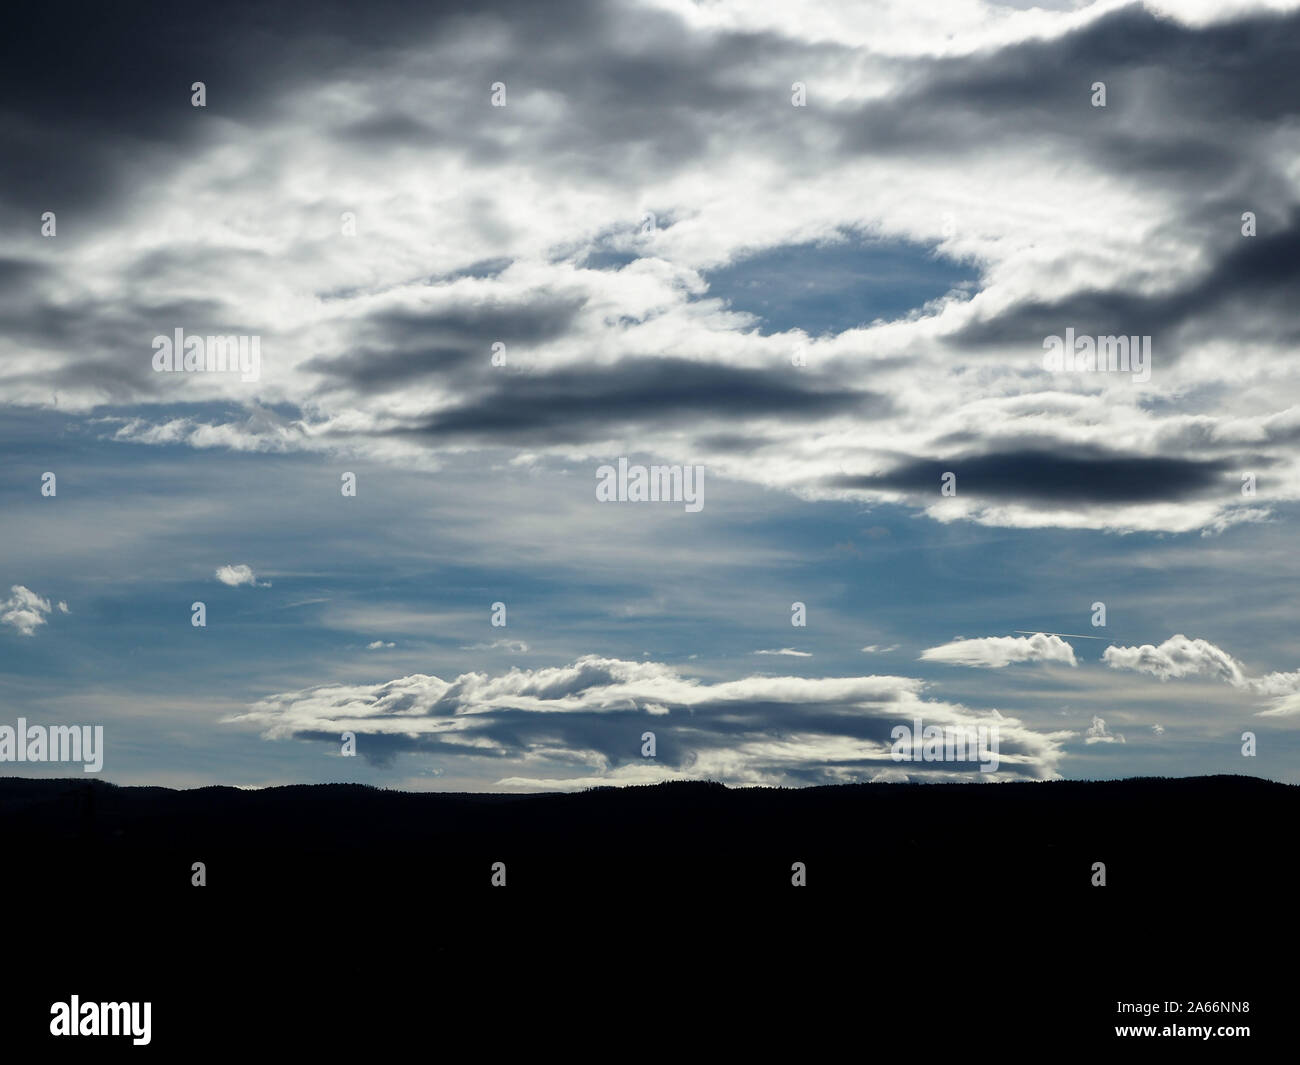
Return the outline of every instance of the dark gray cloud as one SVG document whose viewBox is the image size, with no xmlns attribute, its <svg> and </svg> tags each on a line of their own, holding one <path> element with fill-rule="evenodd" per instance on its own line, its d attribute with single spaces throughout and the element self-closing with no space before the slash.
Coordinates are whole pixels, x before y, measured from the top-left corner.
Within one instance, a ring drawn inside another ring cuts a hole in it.
<svg viewBox="0 0 1300 1065">
<path fill-rule="evenodd" d="M 11 20 L 0 42 L 0 133 L 18 165 L 0 169 L 0 201 L 37 216 L 52 205 L 79 213 L 100 208 L 127 189 L 131 173 L 178 163 L 188 147 L 207 138 L 215 115 L 254 125 L 271 116 L 283 94 L 296 86 L 340 80 L 386 66 L 418 40 L 467 17 L 493 13 L 536 32 L 561 25 L 591 8 L 581 0 L 568 0 L 547 19 L 517 0 L 494 0 L 490 5 L 446 3 L 412 4 L 397 0 L 377 0 L 358 5 L 341 0 L 286 0 L 269 9 L 253 0 L 236 0 L 218 5 L 178 5 L 159 0 L 116 7 L 59 1 L 27 6 Z M 197 80 L 208 86 L 208 109 L 191 108 L 189 87 Z"/>
<path fill-rule="evenodd" d="M 471 437 L 506 438 L 515 443 L 591 439 L 621 432 L 649 420 L 662 424 L 695 424 L 703 415 L 740 422 L 748 418 L 776 416 L 808 420 L 849 411 L 862 418 L 883 417 L 890 409 L 889 399 L 880 394 L 834 387 L 803 385 L 794 373 L 726 366 L 675 358 L 640 358 L 609 366 L 502 375 L 491 391 L 433 416 L 426 424 L 400 432 L 435 438 Z"/>
<path fill-rule="evenodd" d="M 1222 218 L 1221 229 L 1231 235 L 1199 278 L 1164 294 L 1145 296 L 1126 289 L 1086 290 L 1055 301 L 1026 301 L 1013 306 L 991 318 L 972 323 L 948 339 L 962 348 L 1025 343 L 1039 350 L 1044 336 L 1061 334 L 1071 325 L 1078 335 L 1125 335 L 1152 336 L 1156 359 L 1177 359 L 1181 347 L 1160 343 L 1185 327 L 1194 327 L 1203 335 L 1208 332 L 1243 340 L 1295 341 L 1300 338 L 1300 322 L 1294 314 L 1297 285 L 1300 281 L 1300 211 L 1293 211 L 1284 229 L 1250 238 L 1241 237 L 1239 213 Z"/>
<path fill-rule="evenodd" d="M 41 362 L 22 372 L 4 372 L 3 377 L 8 385 L 38 384 L 54 392 L 65 386 L 98 389 L 108 402 L 140 401 L 141 397 L 179 399 L 174 375 L 154 373 L 152 366 L 154 336 L 171 334 L 179 326 L 189 335 L 255 335 L 264 331 L 240 319 L 239 312 L 227 302 L 216 298 L 153 301 L 143 292 L 138 303 L 123 305 L 107 299 L 82 299 L 65 304 L 42 299 L 0 306 L 0 332 L 9 340 L 58 353 L 60 358 Z M 274 352 L 273 345 L 263 344 L 263 356 Z"/>
<path fill-rule="evenodd" d="M 1231 473 L 1242 468 L 1240 462 L 1133 456 L 1075 447 L 1070 453 L 1029 450 L 1000 452 L 939 460 L 909 460 L 880 475 L 830 477 L 829 486 L 843 488 L 902 490 L 919 495 L 939 495 L 943 473 L 955 472 L 957 495 L 1077 505 L 1176 501 L 1239 490 L 1240 482 L 1232 480 Z"/>
<path fill-rule="evenodd" d="M 909 89 L 841 116 L 842 148 L 852 152 L 908 151 L 945 152 L 959 146 L 1008 144 L 1014 141 L 1044 142 L 1122 175 L 1143 169 L 1211 185 L 1255 159 L 1242 159 L 1237 150 L 1258 122 L 1275 122 L 1296 114 L 1300 97 L 1300 13 L 1258 14 L 1193 29 L 1135 3 L 1056 37 L 917 64 Z M 1107 108 L 1091 107 L 1091 85 L 1098 80 L 1107 84 Z M 1223 132 L 1220 139 L 1205 136 L 1211 126 Z"/>
<path fill-rule="evenodd" d="M 331 377 L 330 387 L 342 383 L 365 393 L 392 391 L 431 376 L 454 373 L 482 377 L 491 372 L 491 345 L 498 341 L 507 344 L 507 361 L 511 359 L 509 348 L 547 342 L 567 333 L 585 300 L 583 296 L 542 293 L 519 302 L 492 297 L 478 304 L 430 311 L 388 310 L 370 316 L 356 328 L 357 338 L 344 355 L 316 358 L 303 364 L 303 369 Z M 519 361 L 518 349 L 512 358 Z"/>
<path fill-rule="evenodd" d="M 4 285 L 4 291 L 11 292 L 16 288 L 26 288 L 50 272 L 49 267 L 40 262 L 27 259 L 5 257 L 0 259 L 0 285 Z"/>
<path fill-rule="evenodd" d="M 487 85 L 499 75 L 518 93 L 552 92 L 582 121 L 551 124 L 535 133 L 529 152 L 594 176 L 618 174 L 610 144 L 640 151 L 646 169 L 661 180 L 708 152 L 710 136 L 719 131 L 805 146 L 811 134 L 835 133 L 846 153 L 951 152 L 958 146 L 1053 142 L 1103 159 L 1118 174 L 1139 170 L 1176 171 L 1185 181 L 1220 182 L 1249 163 L 1240 150 L 1252 124 L 1293 116 L 1300 94 L 1298 15 L 1260 16 L 1192 29 L 1133 5 L 1054 39 L 1016 44 L 996 51 L 909 64 L 906 89 L 885 100 L 847 109 L 818 104 L 835 93 L 813 91 L 806 112 L 787 107 L 790 76 L 772 85 L 770 98 L 745 82 L 744 74 L 780 66 L 795 73 L 853 50 L 833 43 L 810 44 L 768 32 L 694 33 L 667 12 L 579 0 L 537 10 L 521 0 L 413 5 L 395 0 L 357 5 L 324 0 L 277 4 L 272 18 L 257 3 L 182 6 L 150 2 L 121 10 L 58 2 L 27 10 L 0 45 L 0 124 L 17 164 L 0 175 L 0 198 L 29 212 L 55 203 L 70 209 L 98 206 L 133 172 L 172 165 L 190 145 L 211 135 L 207 120 L 219 115 L 253 126 L 266 123 L 290 90 L 389 69 L 422 41 L 478 26 L 504 35 L 507 70 L 435 71 L 444 105 L 434 113 L 416 113 L 391 102 L 360 118 L 322 127 L 359 146 L 424 147 L 456 143 L 481 158 L 509 155 L 489 130 L 481 130 Z M 1088 107 L 1086 85 L 1106 79 L 1112 98 L 1106 113 Z M 204 80 L 211 96 L 207 113 L 189 107 L 189 85 Z M 522 120 L 509 108 L 491 117 L 503 128 L 521 129 Z M 1162 118 L 1191 108 L 1197 121 L 1171 125 Z"/>
<path fill-rule="evenodd" d="M 82 221 L 128 194 L 143 174 L 156 177 L 183 162 L 189 150 L 215 137 L 223 119 L 256 129 L 277 120 L 289 94 L 308 87 L 347 83 L 372 87 L 375 73 L 391 71 L 429 45 L 462 34 L 499 40 L 500 61 L 426 70 L 409 94 L 420 99 L 434 85 L 440 106 L 418 113 L 391 98 L 407 96 L 398 82 L 373 100 L 370 113 L 339 123 L 322 114 L 321 131 L 360 150 L 453 146 L 481 164 L 513 160 L 518 154 L 497 137 L 502 129 L 528 132 L 528 123 L 509 107 L 484 116 L 489 84 L 502 79 L 517 96 L 542 91 L 562 99 L 580 121 L 549 124 L 529 139 L 531 156 L 619 181 L 622 165 L 608 147 L 635 148 L 658 180 L 708 153 L 710 134 L 743 123 L 756 135 L 772 136 L 774 120 L 795 138 L 799 126 L 736 77 L 776 58 L 798 67 L 802 56 L 843 49 L 791 41 L 771 33 L 696 34 L 667 12 L 594 0 L 562 0 L 541 9 L 523 0 L 418 4 L 388 0 L 358 6 L 342 0 L 287 0 L 270 11 L 250 0 L 214 5 L 173 5 L 156 0 L 115 10 L 89 4 L 56 2 L 25 9 L 0 42 L 0 132 L 17 164 L 0 171 L 0 207 L 32 219 L 51 207 Z M 191 108 L 190 86 L 199 80 L 207 86 L 208 108 Z M 776 84 L 773 101 L 789 90 Z"/>
</svg>

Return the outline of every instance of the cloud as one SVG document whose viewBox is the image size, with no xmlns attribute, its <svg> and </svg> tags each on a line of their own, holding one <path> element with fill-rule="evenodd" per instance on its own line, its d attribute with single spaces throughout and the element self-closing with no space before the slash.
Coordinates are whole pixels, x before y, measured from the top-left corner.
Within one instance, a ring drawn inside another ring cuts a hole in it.
<svg viewBox="0 0 1300 1065">
<path fill-rule="evenodd" d="M 1260 694 L 1274 696 L 1286 695 L 1300 690 L 1300 670 L 1290 672 L 1275 672 L 1257 677 L 1248 678 L 1246 682 L 1247 687 L 1252 691 Z"/>
<path fill-rule="evenodd" d="M 1126 743 L 1124 735 L 1108 733 L 1106 723 L 1100 716 L 1093 716 L 1091 727 L 1087 728 L 1085 743 L 1089 745 L 1097 743 Z"/>
<path fill-rule="evenodd" d="M 1207 640 L 1190 638 L 1178 633 L 1157 646 L 1148 644 L 1135 647 L 1108 646 L 1102 658 L 1113 669 L 1130 670 L 1155 676 L 1164 681 L 1175 678 L 1204 676 L 1224 682 L 1240 690 L 1271 697 L 1273 701 L 1269 708 L 1258 712 L 1259 716 L 1285 716 L 1300 712 L 1300 671 L 1271 673 L 1259 676 L 1250 676 L 1240 662 L 1227 652 Z"/>
<path fill-rule="evenodd" d="M 12 626 L 22 636 L 33 636 L 37 628 L 46 623 L 46 617 L 51 613 L 51 604 L 23 585 L 12 585 L 8 599 L 0 602 L 0 623 Z M 59 602 L 59 609 L 63 614 L 68 612 L 65 603 Z"/>
<path fill-rule="evenodd" d="M 521 293 L 506 300 L 480 288 L 468 292 L 446 295 L 445 302 L 392 307 L 368 316 L 357 323 L 358 339 L 344 352 L 330 358 L 313 358 L 302 365 L 304 370 L 322 375 L 328 380 L 322 389 L 353 388 L 366 394 L 399 391 L 417 382 L 443 375 L 462 381 L 477 369 L 481 384 L 490 384 L 491 363 L 483 357 L 482 337 L 490 334 L 507 347 L 523 350 L 565 335 L 583 301 L 581 296 L 553 293 L 546 290 Z"/>
<path fill-rule="evenodd" d="M 1006 498 L 1073 503 L 1134 503 L 1142 501 L 1177 500 L 1222 490 L 1231 463 L 1226 460 L 1200 461 L 1154 457 L 1135 457 L 1106 452 L 1100 448 L 1080 448 L 1067 455 L 1035 450 L 952 457 L 942 460 L 910 460 L 881 475 L 836 477 L 827 482 L 835 487 L 902 489 L 917 493 L 935 491 L 945 472 L 955 473 L 957 493 L 981 498 Z"/>
<path fill-rule="evenodd" d="M 1240 687 L 1246 685 L 1245 671 L 1231 655 L 1209 642 L 1201 639 L 1190 639 L 1180 633 L 1171 637 L 1158 646 L 1148 644 L 1135 647 L 1107 646 L 1102 660 L 1112 669 L 1129 670 L 1150 674 L 1164 680 L 1189 676 L 1209 676 Z"/>
<path fill-rule="evenodd" d="M 805 652 L 790 648 L 783 648 L 781 649 L 773 649 L 757 650 L 752 653 L 756 655 L 769 655 L 799 657 L 813 657 L 812 653 Z"/>
<path fill-rule="evenodd" d="M 110 438 L 155 446 L 344 454 L 415 468 L 504 447 L 572 463 L 640 450 L 801 497 L 900 504 L 938 520 L 1012 526 L 1215 532 L 1300 498 L 1300 386 L 1276 371 L 1300 334 L 1289 302 L 1300 268 L 1300 218 L 1287 143 L 1275 134 L 1300 86 L 1299 14 L 1218 9 L 1209 17 L 1099 4 L 1081 11 L 1007 12 L 966 4 L 942 32 L 896 5 L 868 27 L 853 5 L 821 5 L 807 22 L 741 5 L 561 1 L 562 19 L 491 0 L 471 15 L 380 1 L 357 20 L 335 1 L 264 27 L 248 14 L 222 18 L 197 9 L 92 19 L 70 77 L 35 60 L 58 21 L 43 15 L 2 42 L 0 125 L 29 168 L 0 177 L 0 216 L 18 226 L 43 198 L 75 211 L 97 254 L 71 258 L 32 230 L 2 262 L 0 401 L 85 414 L 112 402 Z M 219 374 L 153 374 L 149 338 L 179 324 L 192 333 L 260 335 L 266 360 L 256 387 Z M 1153 379 L 1141 389 L 1114 375 L 1069 376 L 1043 371 L 1041 341 L 1071 325 L 1081 333 L 1153 335 Z M 505 108 L 491 109 L 482 70 L 526 70 Z M 223 69 L 205 110 L 187 106 L 194 70 Z M 899 298 L 878 311 L 844 297 L 843 277 L 863 292 L 897 286 Z M 810 86 L 807 108 L 789 106 L 790 69 Z M 1093 76 L 1111 87 L 1105 111 L 1086 106 Z M 1259 473 L 1257 502 L 1234 490 L 1240 470 Z M 1259 213 L 1258 237 L 1240 236 L 1243 204 Z M 937 473 L 957 472 L 957 496 L 939 496 Z M 357 236 L 339 233 L 342 211 L 357 216 Z M 1087 86 L 1059 77 L 1060 70 L 1090 70 Z"/>
<path fill-rule="evenodd" d="M 693 360 L 654 357 L 625 359 L 616 366 L 561 369 L 493 380 L 477 397 L 449 404 L 418 424 L 388 430 L 395 435 L 440 440 L 523 441 L 537 445 L 607 439 L 612 435 L 622 436 L 646 422 L 665 430 L 706 419 L 765 416 L 808 421 L 819 420 L 832 413 L 851 412 L 862 420 L 882 415 L 888 402 L 878 394 L 846 388 L 821 388 L 813 382 L 791 382 L 784 372 L 711 365 Z"/>
<path fill-rule="evenodd" d="M 215 572 L 216 579 L 227 586 L 236 587 L 246 585 L 252 587 L 270 587 L 272 583 L 268 581 L 260 582 L 256 580 L 253 570 L 246 564 L 220 566 Z"/>
<path fill-rule="evenodd" d="M 735 784 L 795 785 L 863 780 L 899 766 L 891 757 L 891 728 L 916 721 L 972 728 L 997 723 L 1000 739 L 1000 770 L 992 778 L 1055 778 L 1066 732 L 1040 733 L 1011 718 L 922 697 L 920 680 L 894 676 L 805 678 L 752 676 L 712 683 L 690 678 L 665 664 L 586 656 L 568 666 L 510 671 L 501 674 L 465 673 L 450 681 L 419 673 L 380 684 L 328 685 L 269 696 L 228 721 L 256 725 L 267 739 L 334 740 L 343 730 L 357 733 L 359 753 L 381 764 L 404 752 L 481 758 L 513 766 L 498 782 L 521 786 L 554 787 L 684 778 L 717 780 Z M 913 778 L 970 780 L 975 764 L 908 763 Z M 656 763 L 649 766 L 639 755 L 642 732 L 648 727 L 657 734 Z"/>
<path fill-rule="evenodd" d="M 880 716 L 936 696 L 895 686 L 864 709 L 827 694 L 795 700 L 765 677 L 746 703 L 673 701 L 686 677 L 641 680 L 627 705 L 593 706 L 623 685 L 612 666 L 578 693 L 483 708 L 478 696 L 529 650 L 464 624 L 484 588 L 522 581 L 541 596 L 553 644 L 632 659 L 698 660 L 711 689 L 774 665 L 747 663 L 755 641 L 807 674 L 811 652 L 772 648 L 750 572 L 889 576 L 871 602 L 824 587 L 838 633 L 908 630 L 908 609 L 978 539 L 930 524 L 1197 533 L 1256 523 L 1196 554 L 1197 581 L 1169 586 L 1195 552 L 1179 537 L 1109 537 L 1099 554 L 1077 537 L 991 537 L 987 565 L 1017 560 L 1000 596 L 1065 594 L 1059 574 L 1146 590 L 1174 616 L 1201 617 L 1244 557 L 1282 537 L 1300 499 L 1300 380 L 1287 369 L 1297 342 L 1300 217 L 1293 138 L 1300 68 L 1300 11 L 1276 15 L 1200 0 L 1024 11 L 962 1 L 936 17 L 918 5 L 687 3 L 676 0 L 561 0 L 545 12 L 511 0 L 486 0 L 469 13 L 442 5 L 321 2 L 265 24 L 246 8 L 89 12 L 69 34 L 55 11 L 39 11 L 0 41 L 0 128 L 23 166 L 0 173 L 0 216 L 10 237 L 0 267 L 0 402 L 15 456 L 62 441 L 95 457 L 83 483 L 113 486 L 124 520 L 100 522 L 137 556 L 166 532 L 161 565 L 114 563 L 108 581 L 184 571 L 200 538 L 305 579 L 333 602 L 289 615 L 281 659 L 242 670 L 243 697 L 353 677 L 344 658 L 313 667 L 325 634 L 362 649 L 378 631 L 441 655 L 469 637 L 468 659 L 421 666 L 472 694 L 451 694 L 453 730 L 427 732 L 426 689 L 403 677 L 365 696 L 391 708 L 366 748 L 375 757 L 472 741 L 468 781 L 622 780 L 661 773 L 796 782 L 897 775 L 873 763 Z M 1108 663 L 1146 677 L 1055 669 L 1073 650 L 938 639 L 952 630 L 987 631 L 970 607 L 988 581 L 952 586 L 951 618 L 907 645 L 931 674 L 954 662 L 994 671 L 964 678 L 981 707 L 1005 696 L 1019 710 L 1069 680 L 1097 681 L 1084 720 L 1136 686 L 1180 735 L 1252 695 L 1264 714 L 1297 714 L 1297 679 L 1169 653 Z M 697 521 L 655 510 L 594 509 L 591 470 L 633 450 L 652 462 L 705 464 L 718 508 Z M 262 337 L 262 377 L 153 373 L 149 339 L 173 329 Z M 1152 380 L 1046 372 L 1042 339 L 1064 332 L 1152 335 Z M 55 504 L 7 508 L 16 575 L 93 572 L 70 559 L 78 530 Z M 1243 654 L 1284 654 L 1286 561 L 1254 568 L 1277 579 L 1239 618 Z M 171 521 L 150 517 L 158 471 L 206 471 Z M 1148 680 L 1177 675 L 1232 684 L 1196 704 Z M 642 721 L 669 725 L 655 766 L 630 761 Z M 302 564 L 283 548 L 286 513 L 318 531 Z M 117 639 L 128 586 L 115 584 L 94 639 Z M 831 642 L 816 649 L 831 675 L 872 670 Z M 362 500 L 341 501 L 329 478 L 361 468 Z M 729 603 L 741 657 L 710 633 Z M 487 70 L 510 82 L 510 107 L 490 108 Z M 649 587 L 644 564 L 690 556 Z M 209 108 L 188 107 L 190 81 L 206 76 Z M 1087 105 L 1093 78 L 1108 82 L 1109 107 Z M 58 239 L 41 238 L 37 218 L 58 209 Z M 229 565 L 235 589 L 259 584 L 251 568 Z M 789 106 L 794 77 L 808 83 L 809 107 Z M 996 672 L 1014 662 L 1050 664 L 1028 676 Z M 1258 236 L 1241 235 L 1243 210 L 1258 213 Z M 941 496 L 938 474 L 952 471 L 958 494 Z M 1255 498 L 1240 491 L 1244 471 L 1259 475 Z M 695 615 L 698 632 L 663 623 Z M 50 38 L 69 62 L 43 59 Z M 305 694 L 279 720 L 311 709 Z M 1026 719 L 1055 720 L 1056 702 Z"/>
<path fill-rule="evenodd" d="M 1262 676 L 1249 678 L 1246 683 L 1250 691 L 1273 698 L 1270 708 L 1258 712 L 1258 716 L 1286 716 L 1300 713 L 1300 670 L 1290 672 L 1274 672 Z"/>
<path fill-rule="evenodd" d="M 1300 691 L 1276 698 L 1268 709 L 1258 711 L 1257 716 L 1287 716 L 1300 713 Z"/>
<path fill-rule="evenodd" d="M 395 643 L 391 642 L 386 642 L 379 640 L 369 643 L 366 647 L 367 650 L 389 649 L 395 647 Z"/>
<path fill-rule="evenodd" d="M 529 646 L 525 641 L 502 638 L 493 641 L 462 646 L 461 650 L 500 650 L 512 654 L 525 654 L 529 652 Z"/>
<path fill-rule="evenodd" d="M 1038 633 L 1031 636 L 988 637 L 969 639 L 958 639 L 946 644 L 926 649 L 920 656 L 922 660 L 935 661 L 951 664 L 985 668 L 1002 668 L 1012 663 L 1031 662 L 1059 663 L 1078 666 L 1072 646 L 1057 636 Z"/>
</svg>

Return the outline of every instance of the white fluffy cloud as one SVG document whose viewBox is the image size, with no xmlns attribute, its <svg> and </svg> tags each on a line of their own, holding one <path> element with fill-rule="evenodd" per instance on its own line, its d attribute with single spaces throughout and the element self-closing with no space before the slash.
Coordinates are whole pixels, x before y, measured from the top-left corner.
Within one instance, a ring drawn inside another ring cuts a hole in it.
<svg viewBox="0 0 1300 1065">
<path fill-rule="evenodd" d="M 921 656 L 923 660 L 983 668 L 1001 668 L 1013 663 L 1032 662 L 1056 663 L 1077 666 L 1077 662 L 1071 645 L 1055 635 L 1037 633 L 1031 636 L 1011 636 L 958 639 L 946 644 L 926 649 Z"/>
<path fill-rule="evenodd" d="M 1103 661 L 1113 669 L 1130 670 L 1149 674 L 1165 680 L 1190 676 L 1209 676 L 1237 686 L 1245 685 L 1245 675 L 1239 663 L 1229 654 L 1210 642 L 1177 634 L 1157 646 L 1149 644 L 1131 647 L 1108 646 L 1103 654 Z"/>
<path fill-rule="evenodd" d="M 1098 716 L 1094 716 L 1091 725 L 1086 732 L 1085 743 L 1089 745 L 1097 743 L 1126 743 L 1123 734 L 1115 734 L 1108 731 L 1105 720 Z"/>
<path fill-rule="evenodd" d="M 1164 681 L 1174 678 L 1203 676 L 1222 681 L 1236 688 L 1272 698 L 1272 706 L 1259 712 L 1261 716 L 1285 716 L 1300 712 L 1300 671 L 1278 672 L 1252 677 L 1237 659 L 1213 643 L 1176 634 L 1157 646 L 1149 644 L 1133 647 L 1109 646 L 1103 654 L 1103 661 L 1113 669 L 1128 670 L 1150 674 Z"/>
<path fill-rule="evenodd" d="M 33 636 L 37 628 L 46 623 L 46 619 L 52 609 L 50 602 L 24 586 L 20 585 L 12 585 L 8 599 L 0 601 L 0 623 L 11 626 L 24 636 Z M 59 602 L 57 607 L 61 613 L 68 613 L 67 603 Z"/>
<path fill-rule="evenodd" d="M 246 585 L 252 587 L 271 587 L 271 581 L 259 582 L 250 566 L 243 564 L 236 565 L 224 565 L 218 568 L 215 572 L 216 579 L 227 586 L 237 587 Z"/>
</svg>

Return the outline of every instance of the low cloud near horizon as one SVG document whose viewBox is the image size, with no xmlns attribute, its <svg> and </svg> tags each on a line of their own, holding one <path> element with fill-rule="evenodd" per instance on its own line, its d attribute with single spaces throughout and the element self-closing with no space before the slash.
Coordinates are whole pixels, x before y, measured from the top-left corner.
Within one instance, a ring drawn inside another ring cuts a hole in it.
<svg viewBox="0 0 1300 1065">
<path fill-rule="evenodd" d="M 373 685 L 329 685 L 266 697 L 229 721 L 259 727 L 265 738 L 337 743 L 343 731 L 357 735 L 357 753 L 380 763 L 407 752 L 501 761 L 517 769 L 496 781 L 499 786 L 559 789 L 669 779 L 710 779 L 733 785 L 783 786 L 861 782 L 904 771 L 912 780 L 1054 779 L 1070 730 L 1036 731 L 1015 718 L 924 697 L 922 681 L 897 675 L 819 678 L 754 676 L 708 684 L 661 663 L 585 657 L 564 668 L 512 669 L 503 674 L 466 673 L 449 681 L 420 673 Z M 891 729 L 900 723 L 911 728 L 918 719 L 924 724 L 972 729 L 998 727 L 1000 768 L 995 774 L 978 772 L 978 762 L 896 762 L 891 753 Z M 657 751 L 653 761 L 639 755 L 646 729 L 656 733 Z"/>
</svg>

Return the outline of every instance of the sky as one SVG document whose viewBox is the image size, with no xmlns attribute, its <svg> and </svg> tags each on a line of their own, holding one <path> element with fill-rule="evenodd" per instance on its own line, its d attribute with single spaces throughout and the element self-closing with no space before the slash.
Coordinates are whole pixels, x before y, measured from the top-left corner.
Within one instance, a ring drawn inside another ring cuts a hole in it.
<svg viewBox="0 0 1300 1065">
<path fill-rule="evenodd" d="M 0 41 L 0 227 L 0 724 L 103 725 L 105 781 L 182 787 L 350 781 L 417 790 L 532 791 L 693 779 L 771 786 L 926 780 L 998 781 L 1240 773 L 1300 783 L 1300 650 L 1295 639 L 1300 461 L 1297 288 L 1300 258 L 1300 13 L 1292 3 L 745 2 L 325 3 L 43 7 Z M 918 723 L 999 735 L 997 771 L 966 761 L 899 761 L 893 729 Z M 178 328 L 184 337 L 242 336 L 249 361 L 235 371 L 158 368 Z M 601 493 L 619 464 L 696 470 L 694 501 Z M 1049 364 L 1053 342 L 1129 337 L 1145 368 Z M 78 765 L 8 762 L 0 774 L 70 776 Z"/>
</svg>

